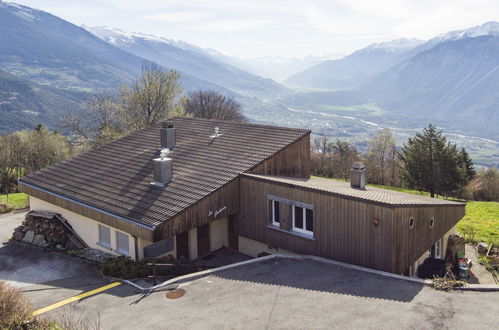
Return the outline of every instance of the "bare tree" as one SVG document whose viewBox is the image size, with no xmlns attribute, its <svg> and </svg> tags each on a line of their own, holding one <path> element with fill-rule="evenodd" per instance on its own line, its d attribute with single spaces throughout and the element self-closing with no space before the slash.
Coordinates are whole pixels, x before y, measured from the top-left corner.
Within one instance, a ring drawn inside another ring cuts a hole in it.
<svg viewBox="0 0 499 330">
<path fill-rule="evenodd" d="M 130 132 L 145 128 L 151 125 L 183 114 L 182 103 L 182 89 L 180 83 L 180 73 L 174 70 L 167 72 L 163 71 L 161 67 L 151 62 L 144 62 L 142 72 L 138 79 L 134 81 L 131 87 L 121 87 L 119 95 L 122 111 L 121 116 L 128 128 Z"/>
<path fill-rule="evenodd" d="M 238 122 L 244 122 L 246 120 L 242 113 L 241 105 L 231 97 L 227 97 L 214 91 L 204 91 L 201 90 L 190 93 L 184 104 L 185 112 L 195 117 L 203 118 L 224 120 Z"/>
<path fill-rule="evenodd" d="M 80 147 L 85 149 L 87 145 L 94 147 L 102 145 L 127 134 L 127 128 L 121 117 L 122 110 L 120 102 L 116 96 L 109 94 L 93 95 L 86 100 L 82 108 L 63 118 L 62 125 L 64 127 L 75 135 L 76 139 L 73 143 L 76 148 Z"/>
<path fill-rule="evenodd" d="M 380 171 L 379 180 L 382 185 L 386 184 L 385 183 L 385 171 L 388 165 L 389 159 L 391 154 L 395 157 L 394 151 L 395 141 L 392 130 L 387 128 L 384 129 L 377 132 L 377 133 L 369 143 L 368 156 L 369 158 L 373 159 L 375 165 Z"/>
<path fill-rule="evenodd" d="M 354 162 L 358 160 L 359 154 L 356 148 L 352 145 L 345 141 L 337 139 L 332 145 L 332 147 L 336 172 L 338 176 L 346 180 L 350 177 L 350 170 Z"/>
<path fill-rule="evenodd" d="M 146 62 L 143 66 L 142 73 L 133 83 L 131 87 L 121 86 L 117 95 L 108 93 L 91 96 L 81 109 L 62 119 L 62 126 L 75 135 L 74 147 L 83 149 L 99 146 L 138 130 L 175 116 L 180 116 L 184 114 L 182 106 L 182 97 L 183 93 L 180 84 L 180 74 L 174 70 L 166 72 L 154 63 Z"/>
</svg>

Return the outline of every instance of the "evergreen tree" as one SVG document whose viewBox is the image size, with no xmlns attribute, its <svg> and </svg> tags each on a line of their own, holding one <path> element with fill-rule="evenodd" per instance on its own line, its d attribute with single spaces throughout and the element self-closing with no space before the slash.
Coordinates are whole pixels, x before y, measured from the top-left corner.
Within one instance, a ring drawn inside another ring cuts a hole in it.
<svg viewBox="0 0 499 330">
<path fill-rule="evenodd" d="M 437 192 L 442 195 L 447 195 L 465 185 L 472 179 L 475 174 L 472 162 L 464 148 L 460 149 L 454 144 L 448 143 L 443 133 L 431 124 L 422 131 L 424 132 L 418 133 L 405 144 L 399 154 L 399 157 L 402 163 L 402 178 L 409 187 L 417 189 L 421 191 L 428 191 L 433 198 Z"/>
</svg>

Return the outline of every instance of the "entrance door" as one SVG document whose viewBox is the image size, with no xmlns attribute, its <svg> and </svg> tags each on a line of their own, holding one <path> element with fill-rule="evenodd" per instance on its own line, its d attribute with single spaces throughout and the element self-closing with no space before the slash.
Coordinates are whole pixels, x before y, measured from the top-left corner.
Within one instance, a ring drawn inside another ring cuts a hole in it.
<svg viewBox="0 0 499 330">
<path fill-rule="evenodd" d="M 209 224 L 208 224 L 198 227 L 197 228 L 198 250 L 198 257 L 202 257 L 204 255 L 208 254 L 210 251 L 210 241 L 209 228 Z"/>
<path fill-rule="evenodd" d="M 188 236 L 188 231 L 187 231 L 180 234 L 176 235 L 177 261 L 181 256 L 189 260 Z"/>
</svg>

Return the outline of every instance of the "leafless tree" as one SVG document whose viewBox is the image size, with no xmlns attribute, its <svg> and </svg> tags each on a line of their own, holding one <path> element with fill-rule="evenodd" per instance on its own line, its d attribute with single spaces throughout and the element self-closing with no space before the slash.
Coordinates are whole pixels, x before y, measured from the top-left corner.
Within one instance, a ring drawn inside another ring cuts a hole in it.
<svg viewBox="0 0 499 330">
<path fill-rule="evenodd" d="M 122 106 L 122 110 L 121 117 L 128 127 L 128 131 L 132 132 L 141 129 L 145 128 L 155 123 L 166 120 L 172 117 L 183 114 L 182 103 L 182 96 L 183 92 L 180 83 L 180 72 L 173 70 L 167 72 L 163 71 L 161 67 L 151 62 L 144 62 L 141 75 L 133 83 L 131 87 L 121 87 L 119 96 Z"/>
<path fill-rule="evenodd" d="M 380 172 L 379 176 L 379 180 L 382 185 L 386 184 L 385 183 L 385 171 L 388 166 L 388 163 L 390 159 L 390 154 L 392 154 L 392 158 L 395 157 L 394 149 L 395 143 L 395 139 L 392 130 L 386 128 L 377 132 L 377 133 L 369 143 L 368 157 L 372 159 L 374 164 Z M 391 167 L 394 171 L 395 166 Z M 392 177 L 394 177 L 394 173 L 392 173 Z"/>
<path fill-rule="evenodd" d="M 356 148 L 352 145 L 345 141 L 337 139 L 332 145 L 333 152 L 336 171 L 338 174 L 338 176 L 346 180 L 348 180 L 350 176 L 350 171 L 353 163 L 359 159 L 359 154 Z"/>
<path fill-rule="evenodd" d="M 184 104 L 185 112 L 195 117 L 203 118 L 224 120 L 238 122 L 244 122 L 246 120 L 242 113 L 241 105 L 236 101 L 233 98 L 222 95 L 214 91 L 204 91 L 201 90 L 190 93 Z"/>
</svg>

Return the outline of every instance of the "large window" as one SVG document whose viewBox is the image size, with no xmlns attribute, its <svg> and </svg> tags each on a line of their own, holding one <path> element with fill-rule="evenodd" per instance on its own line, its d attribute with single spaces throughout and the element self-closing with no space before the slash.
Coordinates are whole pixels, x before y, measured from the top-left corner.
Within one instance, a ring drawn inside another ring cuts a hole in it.
<svg viewBox="0 0 499 330">
<path fill-rule="evenodd" d="M 98 244 L 108 249 L 110 249 L 112 248 L 111 241 L 111 233 L 110 228 L 105 226 L 99 225 L 99 240 Z"/>
<path fill-rule="evenodd" d="M 129 255 L 129 240 L 128 235 L 118 231 L 116 231 L 117 246 L 117 250 L 116 251 L 124 255 Z"/>
<path fill-rule="evenodd" d="M 280 204 L 278 201 L 274 200 L 270 200 L 270 210 L 271 214 L 270 221 L 271 219 L 271 224 L 279 227 L 280 223 Z"/>
<path fill-rule="evenodd" d="M 313 210 L 303 207 L 297 206 L 293 206 L 293 230 L 304 234 L 313 235 L 314 226 L 313 221 Z"/>
</svg>

